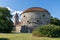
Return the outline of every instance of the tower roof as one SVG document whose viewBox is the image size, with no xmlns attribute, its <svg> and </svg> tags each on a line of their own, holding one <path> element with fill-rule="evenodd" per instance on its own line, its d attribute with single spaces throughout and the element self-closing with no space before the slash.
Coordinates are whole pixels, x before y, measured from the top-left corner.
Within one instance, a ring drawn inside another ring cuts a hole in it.
<svg viewBox="0 0 60 40">
<path fill-rule="evenodd" d="M 50 14 L 47 10 L 39 7 L 33 7 L 29 8 L 21 13 L 23 14 L 27 12 L 34 12 L 35 11 L 46 12 Z"/>
<path fill-rule="evenodd" d="M 18 17 L 18 14 L 16 12 L 15 17 Z"/>
</svg>

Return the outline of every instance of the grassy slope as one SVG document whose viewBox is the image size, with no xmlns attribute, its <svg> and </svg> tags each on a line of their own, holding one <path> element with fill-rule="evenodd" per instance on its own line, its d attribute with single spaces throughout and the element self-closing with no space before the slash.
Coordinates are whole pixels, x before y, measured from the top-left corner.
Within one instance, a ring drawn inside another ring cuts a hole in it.
<svg viewBox="0 0 60 40">
<path fill-rule="evenodd" d="M 30 34 L 22 33 L 20 34 L 0 34 L 0 40 L 4 40 L 2 39 L 9 40 L 60 40 L 60 38 L 54 38 L 42 37 L 35 37 Z"/>
</svg>

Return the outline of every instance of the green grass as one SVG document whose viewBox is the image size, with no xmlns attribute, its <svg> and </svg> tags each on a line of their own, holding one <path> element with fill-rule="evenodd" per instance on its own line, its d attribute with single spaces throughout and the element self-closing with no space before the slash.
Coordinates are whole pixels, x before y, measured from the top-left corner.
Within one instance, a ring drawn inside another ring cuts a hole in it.
<svg viewBox="0 0 60 40">
<path fill-rule="evenodd" d="M 54 38 L 42 37 L 36 37 L 32 36 L 32 34 L 25 33 L 15 34 L 1 34 L 0 32 L 0 40 L 60 40 L 60 38 Z"/>
</svg>

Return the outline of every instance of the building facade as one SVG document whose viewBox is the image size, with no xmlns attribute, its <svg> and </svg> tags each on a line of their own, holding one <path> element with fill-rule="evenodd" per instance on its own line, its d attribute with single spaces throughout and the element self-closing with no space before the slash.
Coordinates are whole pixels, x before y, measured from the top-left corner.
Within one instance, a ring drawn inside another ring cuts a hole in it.
<svg viewBox="0 0 60 40">
<path fill-rule="evenodd" d="M 29 8 L 21 13 L 21 20 L 19 28 L 20 33 L 21 32 L 31 32 L 35 29 L 40 25 L 40 26 L 49 24 L 50 22 L 50 13 L 45 9 L 38 7 L 31 7 L 33 8 Z M 16 16 L 15 18 L 17 19 Z M 18 21 L 17 20 L 17 22 L 18 22 Z M 18 24 L 17 23 L 17 25 L 18 25 Z M 17 27 L 17 26 L 16 25 L 16 27 Z M 18 30 L 18 29 L 17 28 L 17 30 Z"/>
</svg>

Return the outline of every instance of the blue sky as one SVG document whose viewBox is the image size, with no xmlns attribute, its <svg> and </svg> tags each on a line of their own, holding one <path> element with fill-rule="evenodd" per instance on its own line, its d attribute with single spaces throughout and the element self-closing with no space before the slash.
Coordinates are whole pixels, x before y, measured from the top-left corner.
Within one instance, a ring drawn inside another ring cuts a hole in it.
<svg viewBox="0 0 60 40">
<path fill-rule="evenodd" d="M 13 13 L 17 11 L 18 11 L 18 13 L 25 10 L 26 9 L 32 7 L 41 7 L 46 9 L 50 12 L 53 17 L 56 17 L 60 19 L 60 0 L 0 0 L 0 6 L 8 7 L 9 8 L 14 11 L 13 12 Z"/>
</svg>

